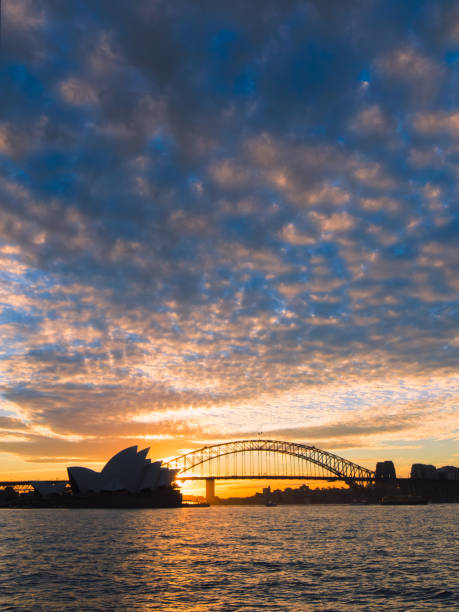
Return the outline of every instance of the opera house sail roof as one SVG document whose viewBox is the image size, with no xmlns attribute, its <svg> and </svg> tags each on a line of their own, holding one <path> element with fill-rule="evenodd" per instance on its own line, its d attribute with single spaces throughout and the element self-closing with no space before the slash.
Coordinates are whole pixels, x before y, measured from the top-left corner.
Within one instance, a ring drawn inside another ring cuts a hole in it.
<svg viewBox="0 0 459 612">
<path fill-rule="evenodd" d="M 171 485 L 175 478 L 177 471 L 162 467 L 162 461 L 153 462 L 146 458 L 149 448 L 138 451 L 136 446 L 131 446 L 114 455 L 106 464 L 100 473 L 87 468 L 75 466 L 67 468 L 69 479 L 72 489 L 76 493 L 95 493 L 127 491 L 134 494 L 144 491 L 155 491 L 161 487 Z"/>
</svg>

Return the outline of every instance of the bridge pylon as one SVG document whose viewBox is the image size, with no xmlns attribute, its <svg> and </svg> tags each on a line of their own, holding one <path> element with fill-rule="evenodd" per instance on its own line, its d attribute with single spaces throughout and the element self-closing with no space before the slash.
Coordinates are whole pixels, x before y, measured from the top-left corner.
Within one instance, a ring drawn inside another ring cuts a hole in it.
<svg viewBox="0 0 459 612">
<path fill-rule="evenodd" d="M 215 478 L 206 478 L 206 499 L 207 503 L 211 504 L 215 502 Z"/>
</svg>

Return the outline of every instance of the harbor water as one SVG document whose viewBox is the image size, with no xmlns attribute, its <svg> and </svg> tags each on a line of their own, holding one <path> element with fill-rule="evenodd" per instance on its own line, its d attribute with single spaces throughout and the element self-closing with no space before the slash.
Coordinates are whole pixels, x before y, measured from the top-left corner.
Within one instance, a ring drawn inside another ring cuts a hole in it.
<svg viewBox="0 0 459 612">
<path fill-rule="evenodd" d="M 160 610 L 164 612 L 191 611 L 351 611 L 459 610 L 459 594 L 456 538 L 458 505 L 364 506 L 333 505 L 258 507 L 226 507 L 132 510 L 0 509 L 0 610 L 105 610 Z"/>
</svg>

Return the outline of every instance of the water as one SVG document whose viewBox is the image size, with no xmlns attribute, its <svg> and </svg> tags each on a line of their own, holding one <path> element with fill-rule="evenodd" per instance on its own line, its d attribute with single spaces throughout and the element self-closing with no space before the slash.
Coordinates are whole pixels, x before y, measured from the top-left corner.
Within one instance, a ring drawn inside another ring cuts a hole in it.
<svg viewBox="0 0 459 612">
<path fill-rule="evenodd" d="M 351 611 L 459 610 L 459 590 L 454 542 L 458 505 L 433 505 L 413 507 L 343 506 L 217 507 L 152 510 L 126 510 L 0 509 L 0 610 L 160 610 L 164 612 L 191 611 Z"/>
</svg>

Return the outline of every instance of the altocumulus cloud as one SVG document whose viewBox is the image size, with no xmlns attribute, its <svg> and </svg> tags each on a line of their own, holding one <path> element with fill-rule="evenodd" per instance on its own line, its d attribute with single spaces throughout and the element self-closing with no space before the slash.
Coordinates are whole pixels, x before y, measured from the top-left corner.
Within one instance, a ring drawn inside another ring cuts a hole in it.
<svg viewBox="0 0 459 612">
<path fill-rule="evenodd" d="M 94 3 L 8 0 L 3 2 L 3 52 L 0 136 L 0 277 L 2 392 L 0 450 L 38 462 L 69 457 L 100 459 L 129 439 L 156 439 L 154 453 L 173 454 L 178 448 L 260 431 L 362 453 L 389 443 L 429 445 L 432 439 L 452 440 L 459 389 L 455 370 L 458 362 L 459 220 L 457 183 L 459 135 L 457 107 L 459 15 L 455 2 L 243 2 L 139 1 L 130 6 L 115 0 Z M 446 442 L 437 461 L 453 461 Z"/>
</svg>

